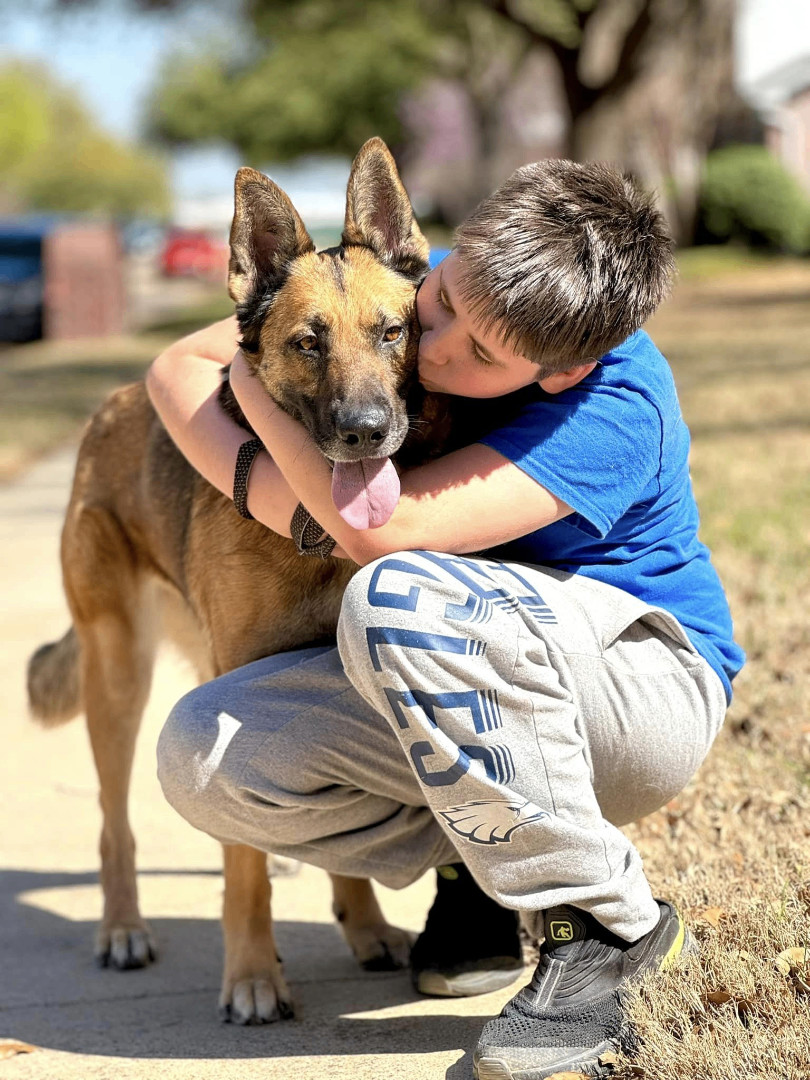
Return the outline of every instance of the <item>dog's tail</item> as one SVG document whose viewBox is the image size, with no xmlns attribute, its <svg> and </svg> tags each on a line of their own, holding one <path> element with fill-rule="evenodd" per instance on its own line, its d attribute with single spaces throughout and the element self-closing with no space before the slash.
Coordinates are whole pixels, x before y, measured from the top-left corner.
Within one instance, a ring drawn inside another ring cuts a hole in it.
<svg viewBox="0 0 810 1080">
<path fill-rule="evenodd" d="M 80 680 L 80 644 L 72 626 L 59 641 L 41 646 L 31 657 L 28 664 L 27 679 L 29 706 L 34 718 L 47 727 L 63 724 L 78 715 L 82 708 Z"/>
</svg>

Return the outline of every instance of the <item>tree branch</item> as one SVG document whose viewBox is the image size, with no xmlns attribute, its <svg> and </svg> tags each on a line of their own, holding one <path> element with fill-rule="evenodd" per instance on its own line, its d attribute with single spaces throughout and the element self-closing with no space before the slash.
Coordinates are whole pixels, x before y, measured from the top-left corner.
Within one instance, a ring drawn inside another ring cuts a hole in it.
<svg viewBox="0 0 810 1080">
<path fill-rule="evenodd" d="M 549 48 L 559 63 L 564 89 L 572 118 L 579 116 L 589 108 L 599 96 L 601 91 L 585 86 L 579 78 L 578 71 L 579 47 L 566 46 L 556 39 L 538 30 L 524 19 L 515 14 L 508 0 L 485 0 L 492 10 L 526 33 L 535 45 Z M 578 23 L 583 33 L 595 9 L 578 13 Z"/>
<path fill-rule="evenodd" d="M 652 26 L 651 12 L 653 0 L 644 0 L 636 18 L 626 34 L 618 57 L 614 74 L 601 86 L 597 89 L 597 96 L 612 96 L 617 94 L 632 82 L 638 74 L 641 47 Z"/>
<path fill-rule="evenodd" d="M 578 50 L 565 46 L 555 39 L 540 31 L 524 19 L 516 15 L 513 11 L 509 0 L 486 0 L 489 7 L 496 13 L 500 15 L 512 24 L 525 32 L 534 44 L 548 46 L 560 60 L 564 55 L 572 54 L 576 56 Z"/>
</svg>

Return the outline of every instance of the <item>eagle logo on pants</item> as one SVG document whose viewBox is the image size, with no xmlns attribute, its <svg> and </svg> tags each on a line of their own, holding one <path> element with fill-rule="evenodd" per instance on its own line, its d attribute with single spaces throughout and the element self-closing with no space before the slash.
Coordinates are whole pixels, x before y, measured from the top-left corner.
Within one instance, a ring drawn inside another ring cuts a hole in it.
<svg viewBox="0 0 810 1080">
<path fill-rule="evenodd" d="M 487 845 L 511 842 L 512 835 L 520 827 L 531 822 L 551 817 L 549 813 L 542 810 L 529 801 L 512 799 L 475 800 L 438 812 L 453 831 L 473 843 Z"/>
</svg>

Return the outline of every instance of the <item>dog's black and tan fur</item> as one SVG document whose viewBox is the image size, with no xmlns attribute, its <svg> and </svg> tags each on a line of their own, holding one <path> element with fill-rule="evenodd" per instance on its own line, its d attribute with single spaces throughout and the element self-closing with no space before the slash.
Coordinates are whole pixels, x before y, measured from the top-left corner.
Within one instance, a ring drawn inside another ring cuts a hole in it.
<svg viewBox="0 0 810 1080">
<path fill-rule="evenodd" d="M 61 545 L 64 585 L 74 624 L 61 641 L 40 648 L 29 663 L 29 692 L 33 714 L 46 724 L 62 723 L 84 709 L 98 772 L 103 819 L 101 853 L 104 911 L 95 949 L 100 961 L 121 968 L 143 966 L 153 958 L 154 944 L 138 908 L 133 839 L 126 812 L 130 773 L 139 721 L 149 693 L 158 626 L 190 657 L 202 682 L 261 657 L 333 636 L 344 588 L 356 567 L 347 560 L 300 558 L 292 542 L 238 516 L 231 502 L 199 477 L 172 444 L 139 382 L 115 392 L 91 420 L 81 445 Z M 245 168 L 237 174 L 229 279 L 244 354 L 266 389 L 287 411 L 302 420 L 325 455 L 333 461 L 395 453 L 402 443 L 411 461 L 435 454 L 445 427 L 435 402 L 424 398 L 415 380 L 417 340 L 414 293 L 427 268 L 427 248 L 387 147 L 373 139 L 358 154 L 349 180 L 342 246 L 318 254 L 288 196 L 261 174 Z M 273 938 L 265 854 L 246 847 L 225 847 L 223 1015 L 242 1022 L 265 1022 L 292 1012 Z M 365 966 L 406 963 L 408 936 L 386 924 L 368 881 L 333 877 L 334 908 L 350 946 Z M 414 408 L 433 420 L 411 436 Z M 234 416 L 235 401 L 224 392 L 223 403 Z M 373 453 L 362 443 L 373 428 Z"/>
</svg>

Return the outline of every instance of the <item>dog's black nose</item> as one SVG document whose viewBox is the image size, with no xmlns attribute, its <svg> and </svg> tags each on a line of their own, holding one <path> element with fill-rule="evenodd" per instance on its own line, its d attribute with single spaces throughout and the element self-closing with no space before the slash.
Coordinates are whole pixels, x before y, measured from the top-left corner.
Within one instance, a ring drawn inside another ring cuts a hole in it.
<svg viewBox="0 0 810 1080">
<path fill-rule="evenodd" d="M 379 406 L 367 406 L 360 408 L 353 408 L 344 406 L 335 411 L 335 429 L 338 436 L 348 447 L 358 450 L 375 450 L 389 434 L 390 420 L 390 412 Z"/>
</svg>

